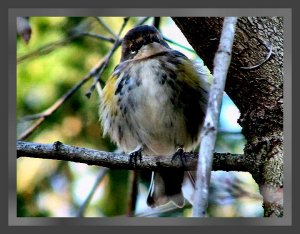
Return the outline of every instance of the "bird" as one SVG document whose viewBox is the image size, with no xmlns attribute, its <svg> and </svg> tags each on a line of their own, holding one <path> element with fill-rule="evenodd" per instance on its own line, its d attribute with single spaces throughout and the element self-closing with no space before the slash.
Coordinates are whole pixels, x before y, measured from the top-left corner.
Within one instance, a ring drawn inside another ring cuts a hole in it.
<svg viewBox="0 0 300 234">
<path fill-rule="evenodd" d="M 194 63 L 182 53 L 170 47 L 161 34 L 154 26 L 142 25 L 133 28 L 128 31 L 122 40 L 120 61 L 107 81 L 101 95 L 99 113 L 104 135 L 109 135 L 113 142 L 126 153 L 130 153 L 130 157 L 142 159 L 142 155 L 167 156 L 178 156 L 185 152 L 192 151 L 199 143 L 200 133 L 206 111 L 210 85 Z M 176 206 L 182 208 L 186 203 L 181 189 L 185 170 L 163 169 L 152 173 L 147 200 L 148 206 L 153 208 L 171 202 Z"/>
</svg>

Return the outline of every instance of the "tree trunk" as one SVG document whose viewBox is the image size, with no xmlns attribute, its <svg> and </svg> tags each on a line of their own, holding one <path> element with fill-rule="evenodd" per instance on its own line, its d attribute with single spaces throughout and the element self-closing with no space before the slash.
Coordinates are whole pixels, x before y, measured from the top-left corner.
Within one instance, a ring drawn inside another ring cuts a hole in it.
<svg viewBox="0 0 300 234">
<path fill-rule="evenodd" d="M 249 160 L 254 161 L 253 166 L 252 174 L 254 178 L 259 185 L 260 191 L 264 199 L 264 215 L 268 217 L 271 216 L 283 217 L 283 104 L 283 17 L 241 17 L 238 21 L 233 49 L 232 60 L 229 71 L 225 90 L 240 110 L 241 114 L 239 122 L 243 129 L 243 133 L 247 141 L 244 151 L 245 155 Z M 195 18 L 183 17 L 172 18 L 201 58 L 211 71 L 213 70 L 213 59 L 218 47 L 222 26 L 223 18 L 215 17 L 199 17 Z"/>
</svg>

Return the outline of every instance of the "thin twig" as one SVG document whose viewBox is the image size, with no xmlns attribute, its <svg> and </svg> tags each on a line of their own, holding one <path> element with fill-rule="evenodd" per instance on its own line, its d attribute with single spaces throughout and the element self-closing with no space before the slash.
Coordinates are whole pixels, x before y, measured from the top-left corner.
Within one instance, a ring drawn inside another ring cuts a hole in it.
<svg viewBox="0 0 300 234">
<path fill-rule="evenodd" d="M 102 87 L 99 81 L 98 83 L 97 81 L 96 85 L 96 89 L 99 97 L 101 97 L 103 92 Z"/>
<path fill-rule="evenodd" d="M 159 29 L 161 20 L 161 17 L 154 17 L 153 24 L 154 27 L 158 29 Z"/>
<path fill-rule="evenodd" d="M 168 38 L 167 39 L 164 35 L 163 39 L 170 43 L 182 48 L 186 50 L 195 54 L 197 53 L 194 51 L 194 50 L 182 45 L 182 44 L 176 42 Z"/>
<path fill-rule="evenodd" d="M 188 177 L 194 189 L 195 189 L 195 181 L 194 177 L 189 170 L 188 172 L 187 170 Z"/>
<path fill-rule="evenodd" d="M 61 46 L 63 46 L 67 44 L 71 41 L 79 37 L 79 35 L 74 35 L 57 41 L 56 42 L 52 42 L 41 47 L 27 54 L 23 55 L 16 59 L 18 64 L 30 58 L 33 58 L 42 55 L 47 54 L 51 52 L 55 49 Z"/>
<path fill-rule="evenodd" d="M 17 141 L 17 158 L 24 157 L 58 160 L 82 163 L 86 164 L 118 169 L 133 170 L 137 170 L 141 169 L 150 171 L 154 171 L 166 168 L 177 168 L 182 170 L 182 164 L 180 160 L 172 160 L 172 156 L 143 156 L 142 160 L 133 165 L 129 161 L 129 155 L 124 153 L 107 152 L 67 145 L 60 142 L 56 142 L 53 144 L 43 144 L 21 141 Z M 255 163 L 249 159 L 245 158 L 245 156 L 240 154 L 218 153 L 214 153 L 213 164 L 213 170 L 234 171 L 239 171 L 252 172 Z M 183 170 L 191 171 L 196 170 L 197 165 L 198 153 L 186 153 L 186 164 Z"/>
<path fill-rule="evenodd" d="M 118 37 L 108 25 L 99 17 L 95 17 L 95 18 L 100 25 L 105 28 L 105 30 L 109 33 L 116 39 L 118 38 Z"/>
<path fill-rule="evenodd" d="M 134 215 L 136 208 L 136 204 L 138 193 L 138 174 L 136 170 L 133 170 L 131 176 L 132 174 L 131 183 L 131 192 L 129 201 L 129 205 L 128 212 L 127 211 L 128 216 L 134 216 Z"/>
<path fill-rule="evenodd" d="M 45 119 L 45 117 L 41 116 L 42 117 L 38 117 L 40 118 L 32 125 L 21 134 L 18 139 L 21 140 L 27 139 L 34 131 L 36 129 L 40 126 Z"/>
<path fill-rule="evenodd" d="M 56 111 L 58 110 L 60 106 L 70 98 L 78 89 L 92 77 L 95 76 L 103 65 L 103 61 L 101 59 L 98 64 L 79 82 L 74 86 L 66 93 L 51 106 L 47 109 L 41 113 L 29 116 L 24 117 L 19 121 L 26 121 L 36 119 L 38 119 L 38 121 L 24 132 L 21 135 L 18 139 L 23 140 L 33 133 L 33 132 L 46 118 L 47 117 L 51 115 Z"/>
<path fill-rule="evenodd" d="M 96 85 L 99 81 L 102 75 L 102 74 L 108 65 L 109 62 L 112 56 L 116 50 L 121 44 L 120 36 L 124 29 L 129 19 L 129 17 L 125 17 L 124 20 L 120 30 L 116 38 L 115 37 L 115 42 L 112 48 L 107 56 L 105 57 L 103 66 L 100 70 L 97 77 L 94 81 L 88 92 L 87 91 L 86 95 L 89 99 L 91 95 L 96 86 Z"/>
<path fill-rule="evenodd" d="M 45 55 L 62 46 L 64 46 L 68 44 L 72 41 L 83 36 L 87 36 L 95 38 L 106 41 L 112 43 L 113 43 L 116 41 L 112 38 L 106 37 L 102 35 L 89 32 L 80 32 L 66 38 L 44 45 L 37 49 L 24 55 L 21 55 L 18 59 L 17 57 L 17 62 L 18 64 L 28 59 L 36 57 L 41 55 Z"/>
<path fill-rule="evenodd" d="M 18 59 L 17 57 L 17 62 L 18 64 L 28 59 L 47 54 L 51 52 L 58 47 L 67 45 L 67 44 L 76 39 L 83 36 L 87 36 L 95 38 L 106 41 L 111 43 L 115 43 L 115 39 L 98 34 L 90 32 L 80 32 L 66 38 L 44 45 L 37 49 L 24 55 L 21 55 Z M 141 25 L 145 23 L 150 17 L 145 17 L 137 23 L 137 25 Z"/>
<path fill-rule="evenodd" d="M 79 35 L 84 36 L 86 36 L 94 38 L 101 40 L 108 41 L 106 42 L 114 43 L 115 41 L 115 39 L 113 38 L 107 37 L 100 34 L 95 33 L 91 32 L 82 32 L 80 33 L 79 34 Z"/>
<path fill-rule="evenodd" d="M 206 217 L 206 210 L 208 202 L 208 195 L 211 173 L 213 162 L 213 155 L 217 133 L 219 117 L 221 108 L 221 103 L 225 85 L 228 68 L 230 64 L 232 47 L 237 19 L 237 17 L 225 17 L 224 20 L 223 27 L 219 47 L 214 59 L 214 68 L 213 73 L 214 79 L 211 88 L 208 103 L 207 111 L 203 126 L 200 134 L 201 138 L 199 156 L 196 174 L 196 182 L 194 198 L 193 217 Z"/>
<path fill-rule="evenodd" d="M 44 118 L 49 116 L 53 114 L 62 104 L 70 98 L 72 94 L 80 88 L 86 81 L 92 77 L 89 73 L 87 76 L 86 76 L 79 82 L 74 86 L 66 93 L 60 98 L 51 106 L 44 111 L 40 113 L 28 116 L 23 117 L 20 121 L 27 121 L 36 119 L 40 118 Z"/>
<path fill-rule="evenodd" d="M 269 50 L 267 55 L 265 59 L 258 64 L 253 66 L 247 67 L 239 67 L 242 69 L 247 70 L 251 70 L 259 67 L 269 60 L 272 54 L 273 45 L 270 41 L 270 45 L 265 47 L 269 48 L 267 49 Z"/>
<path fill-rule="evenodd" d="M 77 217 L 83 217 L 84 215 L 84 213 L 91 200 L 97 189 L 100 184 L 105 176 L 109 169 L 107 168 L 101 168 L 100 172 L 97 177 L 95 181 L 93 186 L 88 195 L 80 207 L 78 212 Z"/>
<path fill-rule="evenodd" d="M 97 85 L 98 94 L 102 92 L 101 88 L 102 87 L 96 84 L 99 83 L 102 74 L 105 68 L 106 68 L 111 57 L 115 51 L 121 43 L 121 40 L 115 40 L 114 46 L 101 62 L 97 64 L 96 68 L 92 69 L 91 72 L 78 83 L 54 104 L 46 110 L 38 114 L 23 117 L 20 121 L 26 121 L 30 120 L 39 119 L 31 127 L 26 130 L 21 135 L 18 139 L 23 140 L 30 136 L 45 119 L 47 117 L 54 113 L 64 102 L 88 80 L 92 77 L 96 77 L 93 84 L 87 94 L 88 98 Z M 68 38 L 45 46 L 39 50 L 45 50 L 44 49 L 48 50 L 56 48 L 55 46 L 61 45 L 66 43 L 73 39 L 83 35 L 88 35 L 85 33 L 80 33 Z M 119 32 L 118 37 L 120 36 L 126 25 L 130 17 L 126 17 L 122 26 Z M 21 61 L 41 52 L 38 50 L 19 59 Z M 101 36 L 102 35 L 97 35 L 97 38 L 105 40 L 107 39 L 110 43 L 112 40 Z M 143 23 L 150 17 L 146 17 L 137 23 L 138 25 Z M 87 34 L 90 36 L 93 34 L 89 33 Z"/>
<path fill-rule="evenodd" d="M 101 79 L 101 75 L 102 75 L 105 69 L 108 65 L 110 59 L 118 47 L 121 43 L 118 39 L 113 46 L 113 47 L 109 52 L 109 54 L 105 56 L 103 64 L 99 70 L 98 74 L 95 77 L 94 81 L 92 85 L 88 91 L 85 95 L 86 95 L 89 99 L 91 95 L 100 79 Z"/>
<path fill-rule="evenodd" d="M 122 33 L 130 18 L 131 17 L 125 17 L 123 21 L 123 23 L 121 27 L 117 36 L 117 38 L 121 38 L 120 37 Z"/>
<path fill-rule="evenodd" d="M 152 17 L 146 17 L 142 19 L 135 25 L 142 25 L 150 18 Z"/>
</svg>

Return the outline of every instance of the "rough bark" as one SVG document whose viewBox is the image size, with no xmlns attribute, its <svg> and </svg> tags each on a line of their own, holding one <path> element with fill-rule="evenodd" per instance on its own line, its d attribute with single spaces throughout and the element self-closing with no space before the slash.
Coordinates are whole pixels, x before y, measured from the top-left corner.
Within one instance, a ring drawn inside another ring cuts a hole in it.
<svg viewBox="0 0 300 234">
<path fill-rule="evenodd" d="M 247 141 L 244 151 L 245 156 L 253 163 L 254 161 L 251 173 L 258 184 L 261 192 L 264 198 L 264 204 L 265 216 L 283 216 L 283 101 L 283 17 L 242 17 L 238 20 L 233 50 L 232 59 L 225 90 L 235 103 L 241 112 L 239 122 L 243 129 L 243 133 Z M 213 61 L 214 55 L 217 50 L 223 21 L 223 18 L 217 17 L 200 17 L 194 18 L 180 17 L 173 20 L 184 34 L 190 43 L 212 72 L 213 66 Z M 269 59 L 268 57 L 271 47 L 272 53 Z"/>
</svg>

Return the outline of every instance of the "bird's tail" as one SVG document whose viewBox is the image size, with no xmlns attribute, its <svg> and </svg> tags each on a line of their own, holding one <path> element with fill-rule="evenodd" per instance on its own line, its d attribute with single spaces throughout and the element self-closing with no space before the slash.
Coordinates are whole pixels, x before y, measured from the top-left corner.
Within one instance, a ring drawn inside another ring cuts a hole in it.
<svg viewBox="0 0 300 234">
<path fill-rule="evenodd" d="M 182 171 L 171 169 L 167 169 L 157 172 L 152 172 L 151 182 L 148 195 L 147 202 L 148 206 L 155 207 L 166 204 L 171 200 L 177 207 L 182 208 L 185 204 L 185 200 L 182 193 L 181 189 L 184 175 L 184 171 Z"/>
</svg>

